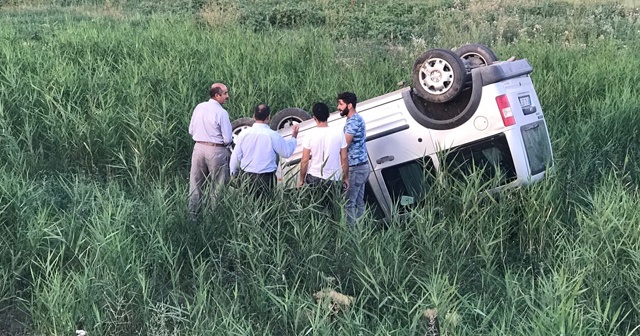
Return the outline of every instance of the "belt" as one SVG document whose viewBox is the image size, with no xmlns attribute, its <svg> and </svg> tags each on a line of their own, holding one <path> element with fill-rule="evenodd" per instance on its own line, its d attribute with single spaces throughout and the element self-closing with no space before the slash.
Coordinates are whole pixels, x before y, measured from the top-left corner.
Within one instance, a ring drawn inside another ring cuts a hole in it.
<svg viewBox="0 0 640 336">
<path fill-rule="evenodd" d="M 361 166 L 367 164 L 367 161 L 366 161 L 353 165 L 348 166 L 350 167 L 354 167 Z"/>
<path fill-rule="evenodd" d="M 225 146 L 227 145 L 218 143 L 210 142 L 200 141 L 196 141 L 196 143 L 200 144 L 209 145 L 207 146 L 222 147 L 227 147 Z"/>
<path fill-rule="evenodd" d="M 246 174 L 249 174 L 259 176 L 268 175 L 272 175 L 276 173 L 275 171 L 271 172 L 259 173 L 247 172 L 249 171 L 242 171 Z"/>
</svg>

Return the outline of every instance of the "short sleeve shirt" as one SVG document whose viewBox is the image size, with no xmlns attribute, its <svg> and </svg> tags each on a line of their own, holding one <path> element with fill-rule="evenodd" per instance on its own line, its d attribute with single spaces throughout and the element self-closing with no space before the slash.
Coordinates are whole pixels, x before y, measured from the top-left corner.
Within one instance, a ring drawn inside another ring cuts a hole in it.
<svg viewBox="0 0 640 336">
<path fill-rule="evenodd" d="M 353 139 L 348 149 L 348 157 L 349 165 L 352 166 L 368 161 L 368 155 L 365 142 L 366 138 L 365 122 L 360 115 L 357 113 L 347 119 L 344 128 L 344 133 L 353 135 Z"/>
<path fill-rule="evenodd" d="M 307 173 L 313 176 L 324 179 L 339 180 L 342 174 L 340 149 L 347 147 L 346 140 L 344 135 L 338 127 L 338 129 L 327 127 L 316 127 L 307 132 L 302 140 L 302 147 L 310 150 L 311 156 Z"/>
</svg>

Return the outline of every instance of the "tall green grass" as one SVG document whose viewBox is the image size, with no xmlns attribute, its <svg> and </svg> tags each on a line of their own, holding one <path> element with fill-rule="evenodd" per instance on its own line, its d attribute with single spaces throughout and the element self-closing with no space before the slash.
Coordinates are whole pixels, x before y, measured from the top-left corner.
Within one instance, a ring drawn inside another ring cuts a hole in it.
<svg viewBox="0 0 640 336">
<path fill-rule="evenodd" d="M 640 242 L 638 210 L 637 121 L 640 34 L 637 19 L 612 12 L 597 20 L 595 13 L 605 7 L 585 7 L 574 16 L 547 18 L 598 25 L 603 20 L 614 22 L 612 34 L 580 35 L 575 28 L 567 39 L 531 25 L 530 17 L 520 16 L 512 39 L 498 33 L 497 26 L 476 26 L 473 2 L 463 2 L 466 8 L 434 3 L 438 39 L 428 34 L 403 38 L 360 35 L 315 25 L 283 29 L 274 24 L 260 31 L 238 22 L 220 26 L 183 13 L 148 16 L 128 11 L 123 17 L 91 15 L 69 8 L 52 7 L 46 11 L 7 10 L 0 21 L 0 320 L 18 315 L 27 333 L 35 335 L 67 335 L 80 325 L 95 335 L 145 334 L 154 335 L 213 334 L 264 335 L 319 334 L 428 335 L 424 310 L 437 308 L 442 335 L 631 335 L 639 331 Z M 192 107 L 206 98 L 208 86 L 215 80 L 227 83 L 232 95 L 227 107 L 233 118 L 249 115 L 253 105 L 263 101 L 276 110 L 291 106 L 307 108 L 317 101 L 334 102 L 336 92 L 353 89 L 363 100 L 397 89 L 397 81 L 408 80 L 413 59 L 428 47 L 454 47 L 467 41 L 490 43 L 500 58 L 526 57 L 534 67 L 533 78 L 550 130 L 557 165 L 548 179 L 526 189 L 504 191 L 494 197 L 477 192 L 480 176 L 431 187 L 423 204 L 404 217 L 381 227 L 368 212 L 357 231 L 348 230 L 343 220 L 330 221 L 297 191 L 281 190 L 268 202 L 256 202 L 241 189 L 227 189 L 221 204 L 196 227 L 187 220 L 187 175 L 192 143 L 186 131 Z M 316 302 L 312 294 L 329 288 L 354 297 L 354 303 L 335 314 L 327 302 Z M 514 9 L 543 17 L 547 7 L 523 6 Z M 455 21 L 468 25 L 468 35 L 450 28 Z M 364 11 L 384 22 L 384 14 L 368 7 Z"/>
<path fill-rule="evenodd" d="M 429 194 L 425 205 L 383 231 L 368 219 L 355 233 L 347 230 L 344 222 L 330 222 L 291 192 L 277 195 L 270 203 L 255 203 L 240 190 L 229 190 L 219 208 L 195 228 L 186 220 L 186 191 L 178 178 L 169 186 L 151 182 L 134 192 L 119 182 L 102 184 L 83 179 L 26 180 L 3 170 L 3 240 L 4 300 L 29 313 L 29 327 L 41 334 L 63 334 L 81 322 L 91 333 L 200 334 L 235 332 L 242 334 L 296 334 L 310 332 L 334 334 L 425 334 L 426 323 L 421 316 L 426 308 L 436 308 L 440 313 L 441 329 L 448 334 L 555 334 L 559 332 L 575 335 L 630 334 L 638 322 L 634 298 L 638 296 L 637 255 L 639 244 L 635 206 L 638 188 L 629 188 L 617 175 L 608 176 L 584 205 L 571 206 L 577 214 L 569 223 L 563 218 L 562 207 L 552 196 L 560 186 L 552 179 L 526 190 L 505 193 L 499 201 L 484 197 L 471 187 L 436 188 Z M 312 294 L 323 288 L 332 288 L 355 297 L 355 303 L 332 320 L 332 312 L 314 301 Z"/>
<path fill-rule="evenodd" d="M 307 108 L 315 101 L 332 101 L 337 91 L 349 87 L 362 87 L 361 94 L 370 97 L 392 89 L 403 70 L 391 57 L 377 57 L 372 52 L 342 57 L 336 45 L 323 36 L 322 31 L 309 30 L 295 34 L 278 31 L 262 34 L 234 28 L 212 31 L 188 21 L 169 17 L 147 18 L 115 24 L 109 21 L 64 21 L 54 28 L 56 16 L 38 32 L 25 32 L 20 25 L 8 24 L 3 33 L 6 42 L 2 45 L 3 75 L 2 108 L 8 133 L 13 139 L 23 137 L 29 148 L 28 152 L 50 168 L 87 172 L 109 177 L 127 178 L 136 183 L 135 176 L 159 176 L 176 170 L 188 160 L 190 140 L 184 130 L 194 106 L 206 98 L 206 91 L 211 82 L 220 81 L 227 83 L 231 94 L 228 109 L 233 118 L 250 115 L 253 106 L 264 101 L 277 110 L 291 106 Z M 373 73 L 361 74 L 360 67 L 375 69 Z"/>
</svg>

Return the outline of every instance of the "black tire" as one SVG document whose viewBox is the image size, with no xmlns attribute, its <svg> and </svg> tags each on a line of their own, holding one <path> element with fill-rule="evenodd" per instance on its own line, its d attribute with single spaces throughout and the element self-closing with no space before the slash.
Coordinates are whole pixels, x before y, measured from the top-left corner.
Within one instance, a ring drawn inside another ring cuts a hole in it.
<svg viewBox="0 0 640 336">
<path fill-rule="evenodd" d="M 457 97 L 459 93 L 463 90 L 467 81 L 467 72 L 464 64 L 461 58 L 452 51 L 444 49 L 430 49 L 417 58 L 413 67 L 412 77 L 414 90 L 421 97 L 429 102 L 442 103 L 450 101 Z"/>
<path fill-rule="evenodd" d="M 231 146 L 233 150 L 234 146 L 235 147 L 236 140 L 239 134 L 244 130 L 254 125 L 255 120 L 253 118 L 243 117 L 245 118 L 240 118 L 235 120 L 231 123 L 232 127 L 232 137 L 233 141 Z"/>
<path fill-rule="evenodd" d="M 304 121 L 312 118 L 312 116 L 308 113 L 302 109 L 298 108 L 286 108 L 276 113 L 271 119 L 270 124 L 271 129 L 276 130 L 276 131 L 281 129 L 290 127 L 295 124 L 298 124 Z"/>
<path fill-rule="evenodd" d="M 462 90 L 456 99 L 445 103 L 435 103 L 427 101 L 413 92 L 409 90 L 404 91 L 402 95 L 406 107 L 414 120 L 424 127 L 435 130 L 448 130 L 459 126 L 471 119 L 476 112 L 481 101 L 483 84 L 482 79 L 478 77 L 471 82 L 471 86 Z"/>
<path fill-rule="evenodd" d="M 455 52 L 463 61 L 465 65 L 469 70 L 473 68 L 489 65 L 499 60 L 494 52 L 488 47 L 484 45 L 480 44 L 467 44 L 457 49 Z"/>
</svg>

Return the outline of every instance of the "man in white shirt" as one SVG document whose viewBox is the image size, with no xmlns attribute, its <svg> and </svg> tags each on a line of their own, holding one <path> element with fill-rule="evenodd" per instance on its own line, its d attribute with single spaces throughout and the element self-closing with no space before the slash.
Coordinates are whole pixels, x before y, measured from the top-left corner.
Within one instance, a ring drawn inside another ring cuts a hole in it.
<svg viewBox="0 0 640 336">
<path fill-rule="evenodd" d="M 227 147 L 232 141 L 232 128 L 228 113 L 222 106 L 228 99 L 229 95 L 227 87 L 221 83 L 214 83 L 209 90 L 211 99 L 196 106 L 192 115 L 189 127 L 189 133 L 195 142 L 191 162 L 189 196 L 189 211 L 191 220 L 195 221 L 199 212 L 202 189 L 206 179 L 210 181 L 210 191 L 211 205 L 215 205 L 220 190 L 229 180 L 229 162 L 230 152 Z"/>
<path fill-rule="evenodd" d="M 312 109 L 313 117 L 316 123 L 317 127 L 308 131 L 303 140 L 302 145 L 303 149 L 300 168 L 298 187 L 307 184 L 317 189 L 322 194 L 321 201 L 326 207 L 333 207 L 334 203 L 339 201 L 339 199 L 331 199 L 336 196 L 336 191 L 340 189 L 340 181 L 342 180 L 345 189 L 348 189 L 349 183 L 348 174 L 349 170 L 347 154 L 347 144 L 344 134 L 340 128 L 329 128 L 327 122 L 329 115 L 329 110 L 327 105 L 323 103 L 316 103 Z"/>
<path fill-rule="evenodd" d="M 239 170 L 242 170 L 241 175 L 245 176 L 250 184 L 254 188 L 258 195 L 265 195 L 272 190 L 275 185 L 275 174 L 277 167 L 277 156 L 279 155 L 284 158 L 290 157 L 295 150 L 297 143 L 298 125 L 292 125 L 292 139 L 285 140 L 280 134 L 269 127 L 270 115 L 270 107 L 264 104 L 260 104 L 255 109 L 253 117 L 255 121 L 252 127 L 241 132 L 236 140 L 236 144 L 231 157 L 230 166 L 230 173 L 234 176 L 238 174 Z"/>
</svg>

